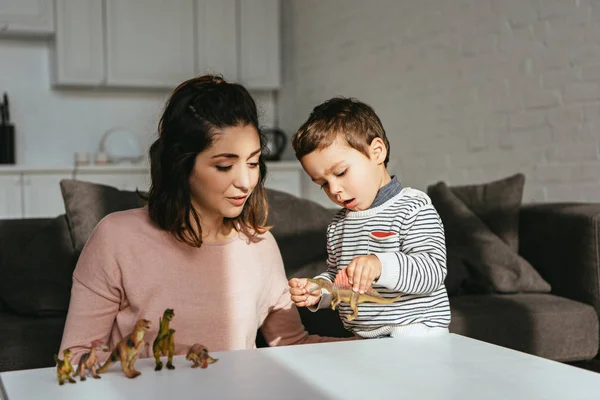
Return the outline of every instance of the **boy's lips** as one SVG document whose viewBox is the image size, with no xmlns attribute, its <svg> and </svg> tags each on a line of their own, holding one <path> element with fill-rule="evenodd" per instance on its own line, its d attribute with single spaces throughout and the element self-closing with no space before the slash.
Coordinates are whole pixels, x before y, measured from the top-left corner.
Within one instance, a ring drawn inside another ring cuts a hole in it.
<svg viewBox="0 0 600 400">
<path fill-rule="evenodd" d="M 357 202 L 355 198 L 351 198 L 353 199 L 343 200 L 344 207 L 345 207 L 349 209 L 354 208 L 357 204 Z"/>
</svg>

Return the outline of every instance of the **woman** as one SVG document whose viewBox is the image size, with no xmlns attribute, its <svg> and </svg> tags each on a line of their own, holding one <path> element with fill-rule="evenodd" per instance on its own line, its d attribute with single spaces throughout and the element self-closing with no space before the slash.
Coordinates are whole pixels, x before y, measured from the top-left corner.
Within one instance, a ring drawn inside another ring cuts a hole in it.
<svg viewBox="0 0 600 400">
<path fill-rule="evenodd" d="M 158 128 L 159 137 L 150 147 L 151 183 L 147 207 L 109 214 L 99 223 L 84 248 L 74 272 L 72 294 L 60 351 L 69 347 L 73 352 L 72 364 L 76 362 L 92 341 L 99 340 L 113 347 L 134 328 L 137 319 L 144 318 L 153 322 L 144 340 L 151 344 L 158 332 L 158 321 L 165 309 L 174 309 L 174 317 L 169 326 L 175 330 L 176 353 L 181 354 L 193 343 L 200 342 L 213 351 L 246 349 L 255 347 L 256 330 L 259 326 L 267 342 L 270 346 L 336 340 L 307 334 L 291 301 L 281 256 L 277 244 L 266 226 L 267 206 L 264 193 L 265 165 L 261 157 L 264 141 L 259 129 L 256 105 L 246 88 L 214 76 L 202 76 L 185 82 L 176 88 L 168 102 Z M 98 358 L 103 362 L 108 354 L 98 352 Z M 145 349 L 140 357 L 152 356 Z"/>
</svg>

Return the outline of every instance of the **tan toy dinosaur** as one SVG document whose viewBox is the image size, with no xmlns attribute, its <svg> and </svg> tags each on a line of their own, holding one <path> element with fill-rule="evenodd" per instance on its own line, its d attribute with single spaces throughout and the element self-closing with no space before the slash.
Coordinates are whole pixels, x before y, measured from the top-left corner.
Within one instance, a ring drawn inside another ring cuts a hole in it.
<svg viewBox="0 0 600 400">
<path fill-rule="evenodd" d="M 159 319 L 159 331 L 156 338 L 153 343 L 153 354 L 156 362 L 155 371 L 161 371 L 163 364 L 160 359 L 160 356 L 168 356 L 168 361 L 166 365 L 167 369 L 175 369 L 172 363 L 172 359 L 174 354 L 174 334 L 175 330 L 169 328 L 169 324 L 174 316 L 174 309 L 166 309 L 161 319 Z"/>
<path fill-rule="evenodd" d="M 103 351 L 108 351 L 108 346 L 102 346 L 102 342 L 100 340 L 96 340 L 91 342 L 90 352 L 86 353 L 82 355 L 79 361 L 77 370 L 75 374 L 79 376 L 81 381 L 86 381 L 85 371 L 88 370 L 91 372 L 91 376 L 96 379 L 102 378 L 97 374 L 96 368 L 100 366 L 100 362 L 97 357 L 96 353 L 98 348 Z"/>
<path fill-rule="evenodd" d="M 103 373 L 114 363 L 120 359 L 122 370 L 128 378 L 134 378 L 142 374 L 139 371 L 135 370 L 134 365 L 138 357 L 140 350 L 144 343 L 143 339 L 146 332 L 150 329 L 151 321 L 144 319 L 138 320 L 132 333 L 122 339 L 112 351 L 108 359 L 104 364 L 96 373 Z"/>
<path fill-rule="evenodd" d="M 334 311 L 341 302 L 349 303 L 353 312 L 346 317 L 348 321 L 354 320 L 358 314 L 358 304 L 369 302 L 381 304 L 391 304 L 398 300 L 402 295 L 392 298 L 385 298 L 379 293 L 375 289 L 371 288 L 364 293 L 354 292 L 347 279 L 345 271 L 341 271 L 336 278 L 336 282 L 333 283 L 325 279 L 320 279 L 306 278 L 311 285 L 307 289 L 311 292 L 318 289 L 324 289 L 332 294 L 331 307 Z"/>
<path fill-rule="evenodd" d="M 65 382 L 65 380 L 72 384 L 77 382 L 72 378 L 72 374 L 74 374 L 74 370 L 70 362 L 72 351 L 68 349 L 63 350 L 63 351 L 63 360 L 59 359 L 57 354 L 54 354 L 54 359 L 57 364 L 57 376 L 59 385 L 63 385 Z"/>
<path fill-rule="evenodd" d="M 203 368 L 207 368 L 208 364 L 217 363 L 218 359 L 213 358 L 208 354 L 208 350 L 203 344 L 197 343 L 191 346 L 186 356 L 186 360 L 192 361 L 193 363 L 192 368 L 196 368 L 200 366 Z"/>
</svg>

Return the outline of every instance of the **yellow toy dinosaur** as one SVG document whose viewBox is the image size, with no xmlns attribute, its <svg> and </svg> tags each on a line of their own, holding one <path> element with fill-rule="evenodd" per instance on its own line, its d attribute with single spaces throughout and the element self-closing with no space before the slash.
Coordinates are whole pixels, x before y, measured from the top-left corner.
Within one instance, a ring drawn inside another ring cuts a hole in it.
<svg viewBox="0 0 600 400">
<path fill-rule="evenodd" d="M 66 379 L 70 383 L 77 383 L 72 377 L 74 370 L 70 362 L 70 358 L 72 354 L 71 349 L 64 349 L 63 352 L 63 360 L 59 359 L 57 354 L 54 354 L 54 359 L 57 364 L 57 376 L 59 385 L 63 385 Z"/>
<path fill-rule="evenodd" d="M 146 332 L 150 329 L 151 321 L 144 319 L 139 319 L 136 324 L 132 333 L 122 339 L 112 351 L 108 359 L 104 364 L 96 373 L 103 373 L 114 363 L 120 359 L 122 370 L 128 378 L 134 378 L 142 374 L 139 371 L 135 370 L 134 365 L 138 357 L 140 350 L 144 343 L 143 339 Z"/>
<path fill-rule="evenodd" d="M 156 362 L 155 371 L 161 371 L 163 364 L 160 359 L 160 356 L 168 356 L 168 361 L 166 365 L 167 369 L 175 369 L 172 363 L 172 359 L 174 354 L 174 334 L 175 330 L 169 328 L 169 324 L 174 316 L 174 309 L 166 309 L 161 319 L 159 319 L 159 331 L 156 338 L 153 343 L 153 354 Z"/>
<path fill-rule="evenodd" d="M 381 304 L 391 304 L 398 300 L 402 295 L 391 298 L 385 298 L 372 287 L 364 293 L 354 292 L 352 288 L 347 281 L 344 272 L 344 279 L 340 279 L 341 272 L 339 273 L 335 284 L 325 279 L 319 279 L 307 278 L 307 280 L 312 286 L 307 289 L 311 292 L 318 289 L 324 289 L 332 294 L 331 307 L 334 311 L 341 302 L 349 303 L 353 312 L 347 316 L 347 320 L 350 321 L 356 318 L 358 314 L 358 304 L 369 302 Z"/>
</svg>

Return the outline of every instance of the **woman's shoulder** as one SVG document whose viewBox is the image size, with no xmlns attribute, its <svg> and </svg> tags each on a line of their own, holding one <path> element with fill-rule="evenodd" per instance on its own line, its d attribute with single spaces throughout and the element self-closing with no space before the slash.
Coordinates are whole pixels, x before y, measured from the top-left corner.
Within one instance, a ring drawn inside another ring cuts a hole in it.
<svg viewBox="0 0 600 400">
<path fill-rule="evenodd" d="M 122 234 L 147 228 L 152 226 L 146 207 L 132 209 L 120 211 L 110 213 L 101 219 L 95 227 L 95 231 L 105 234 Z"/>
</svg>

